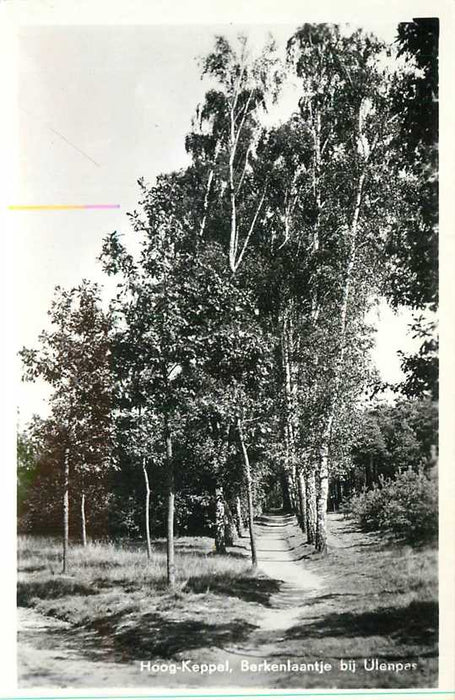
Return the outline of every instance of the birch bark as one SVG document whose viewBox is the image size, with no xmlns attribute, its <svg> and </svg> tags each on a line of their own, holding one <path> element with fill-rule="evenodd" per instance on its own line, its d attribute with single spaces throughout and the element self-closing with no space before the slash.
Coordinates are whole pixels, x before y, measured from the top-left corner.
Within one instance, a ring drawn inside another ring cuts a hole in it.
<svg viewBox="0 0 455 700">
<path fill-rule="evenodd" d="M 217 553 L 225 554 L 226 550 L 225 521 L 225 503 L 223 487 L 219 485 L 215 489 L 215 506 L 216 510 L 215 517 L 215 545 Z"/>
<path fill-rule="evenodd" d="M 145 498 L 145 530 L 146 534 L 147 554 L 148 559 L 151 559 L 152 551 L 151 545 L 150 524 L 150 497 L 151 493 L 146 463 L 146 459 L 147 458 L 143 457 L 142 462 L 142 467 L 144 478 L 146 495 Z"/>
<path fill-rule="evenodd" d="M 69 477 L 70 473 L 69 456 L 69 448 L 67 447 L 64 454 L 64 472 L 63 495 L 63 547 L 62 568 L 62 572 L 65 573 L 67 569 L 68 559 L 69 537 Z"/>
<path fill-rule="evenodd" d="M 331 435 L 336 413 L 342 377 L 343 366 L 346 350 L 346 335 L 348 316 L 348 309 L 354 268 L 356 260 L 358 229 L 359 219 L 363 196 L 363 191 L 366 174 L 366 164 L 359 178 L 356 190 L 355 206 L 350 231 L 350 241 L 340 315 L 338 356 L 335 362 L 335 369 L 330 404 L 325 425 L 320 443 L 317 500 L 317 526 L 315 547 L 318 552 L 327 553 L 327 505 L 329 478 L 329 459 Z"/>
<path fill-rule="evenodd" d="M 175 575 L 175 558 L 174 535 L 174 521 L 175 499 L 174 469 L 173 462 L 173 452 L 172 437 L 170 429 L 168 416 L 166 414 L 165 419 L 165 436 L 166 450 L 167 472 L 167 503 L 168 507 L 167 516 L 167 583 L 169 588 L 174 589 L 176 578 Z"/>
<path fill-rule="evenodd" d="M 244 439 L 242 424 L 241 420 L 238 418 L 237 423 L 238 435 L 245 468 L 245 476 L 247 492 L 248 510 L 248 521 L 250 540 L 252 567 L 257 568 L 258 561 L 257 558 L 256 541 L 254 527 L 254 518 L 253 503 L 251 470 L 248 453 Z"/>
<path fill-rule="evenodd" d="M 81 526 L 82 544 L 83 548 L 87 546 L 87 541 L 86 520 L 86 514 L 85 509 L 86 497 L 84 492 L 82 492 L 81 497 Z"/>
</svg>

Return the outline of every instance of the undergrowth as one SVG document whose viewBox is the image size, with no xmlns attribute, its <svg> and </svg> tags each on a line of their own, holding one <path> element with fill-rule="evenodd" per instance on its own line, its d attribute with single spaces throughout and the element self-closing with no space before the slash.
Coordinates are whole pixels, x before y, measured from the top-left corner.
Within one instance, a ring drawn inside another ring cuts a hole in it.
<svg viewBox="0 0 455 700">
<path fill-rule="evenodd" d="M 371 489 L 353 496 L 344 509 L 354 517 L 362 529 L 366 531 L 379 530 L 383 532 L 389 532 L 404 539 L 409 543 L 418 544 L 435 540 L 438 532 L 438 497 L 436 476 L 422 470 L 418 471 L 409 469 L 398 474 L 392 479 L 383 479 Z"/>
</svg>

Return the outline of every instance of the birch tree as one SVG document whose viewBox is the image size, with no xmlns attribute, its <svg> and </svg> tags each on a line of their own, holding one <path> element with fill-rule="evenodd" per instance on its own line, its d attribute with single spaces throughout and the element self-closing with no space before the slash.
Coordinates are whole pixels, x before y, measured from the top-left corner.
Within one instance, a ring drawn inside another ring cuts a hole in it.
<svg viewBox="0 0 455 700">
<path fill-rule="evenodd" d="M 377 40 L 359 31 L 348 36 L 332 25 L 304 25 L 289 42 L 289 57 L 301 82 L 300 115 L 312 140 L 312 176 L 314 209 L 313 248 L 318 257 L 319 284 L 315 286 L 313 300 L 313 324 L 335 333 L 336 343 L 331 343 L 333 350 L 324 354 L 319 363 L 330 367 L 330 381 L 325 386 L 325 414 L 319 443 L 317 469 L 317 513 L 316 546 L 318 551 L 325 552 L 327 547 L 326 516 L 331 440 L 344 381 L 343 376 L 351 336 L 349 328 L 352 318 L 362 317 L 372 294 L 378 291 L 381 275 L 372 276 L 378 269 L 377 262 L 384 249 L 385 237 L 395 220 L 388 204 L 388 197 L 393 189 L 390 179 L 390 163 L 395 155 L 390 147 L 395 127 L 389 104 L 391 79 L 384 65 L 384 48 Z"/>
<path fill-rule="evenodd" d="M 239 37 L 237 47 L 233 46 L 222 36 L 216 38 L 214 50 L 202 60 L 202 75 L 207 77 L 214 85 L 206 94 L 204 103 L 198 107 L 193 124 L 193 131 L 187 138 L 187 148 L 200 168 L 205 174 L 206 188 L 200 234 L 204 234 L 210 225 L 217 228 L 222 241 L 225 245 L 229 267 L 233 274 L 237 272 L 259 227 L 260 218 L 264 211 L 267 194 L 267 180 L 257 189 L 254 182 L 255 154 L 258 141 L 262 131 L 261 116 L 276 98 L 280 85 L 282 72 L 273 41 L 266 45 L 258 57 L 253 56 L 246 37 Z"/>
</svg>

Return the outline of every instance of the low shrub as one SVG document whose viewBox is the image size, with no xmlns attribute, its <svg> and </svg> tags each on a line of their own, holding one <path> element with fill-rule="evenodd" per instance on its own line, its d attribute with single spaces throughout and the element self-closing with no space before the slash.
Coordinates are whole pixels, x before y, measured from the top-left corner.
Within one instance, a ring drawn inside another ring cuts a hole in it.
<svg viewBox="0 0 455 700">
<path fill-rule="evenodd" d="M 438 531 L 438 503 L 437 484 L 435 474 L 420 470 L 407 469 L 398 474 L 395 478 L 383 479 L 371 489 L 351 497 L 347 507 L 350 513 L 364 530 L 377 530 L 388 531 L 407 540 L 412 543 L 435 539 Z"/>
</svg>

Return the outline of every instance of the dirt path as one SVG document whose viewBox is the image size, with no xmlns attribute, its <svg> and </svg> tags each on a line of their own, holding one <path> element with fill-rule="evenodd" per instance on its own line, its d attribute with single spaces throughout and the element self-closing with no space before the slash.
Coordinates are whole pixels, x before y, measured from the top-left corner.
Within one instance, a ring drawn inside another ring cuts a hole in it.
<svg viewBox="0 0 455 700">
<path fill-rule="evenodd" d="M 305 543 L 303 536 L 294 516 L 278 515 L 264 515 L 257 519 L 256 527 L 258 566 L 259 571 L 278 583 L 278 590 L 270 596 L 268 604 L 257 621 L 257 629 L 250 634 L 247 644 L 225 647 L 212 659 L 221 663 L 227 656 L 234 669 L 233 676 L 218 676 L 219 686 L 264 687 L 279 687 L 276 671 L 268 671 L 266 666 L 259 673 L 255 670 L 248 670 L 238 673 L 239 666 L 249 664 L 252 669 L 264 662 L 295 661 L 295 650 L 287 646 L 286 631 L 299 623 L 308 613 L 306 599 L 316 597 L 323 586 L 321 578 L 306 569 L 303 559 L 310 549 Z M 245 547 L 246 554 L 250 554 L 249 542 Z"/>
<path fill-rule="evenodd" d="M 251 686 L 259 685 L 257 673 L 240 672 L 242 660 L 249 659 L 257 663 L 262 659 L 286 656 L 286 648 L 282 648 L 284 631 L 295 625 L 305 612 L 305 597 L 316 595 L 321 586 L 319 578 L 306 570 L 301 560 L 307 547 L 295 520 L 292 516 L 272 515 L 259 518 L 256 525 L 258 555 L 260 572 L 277 582 L 277 592 L 272 594 L 246 644 L 241 646 L 203 649 L 192 656 L 192 661 L 216 664 L 229 664 L 230 672 L 213 675 L 186 674 L 140 673 L 137 665 L 106 662 L 105 657 L 97 659 L 96 648 L 90 658 L 79 649 L 77 637 L 68 624 L 42 615 L 30 609 L 19 608 L 19 651 L 20 687 L 97 687 L 162 686 L 166 687 Z M 235 550 L 249 556 L 249 542 L 245 537 Z M 272 677 L 267 681 L 267 673 L 261 673 L 261 685 L 274 685 Z"/>
<path fill-rule="evenodd" d="M 314 595 L 321 586 L 321 580 L 302 565 L 302 558 L 307 548 L 300 530 L 293 516 L 271 515 L 259 517 L 256 529 L 259 569 L 270 578 L 280 582 L 280 591 L 272 595 L 269 602 L 271 607 L 265 611 L 258 623 L 261 630 L 284 630 L 294 625 L 297 618 L 302 614 L 306 594 L 310 592 Z"/>
</svg>

